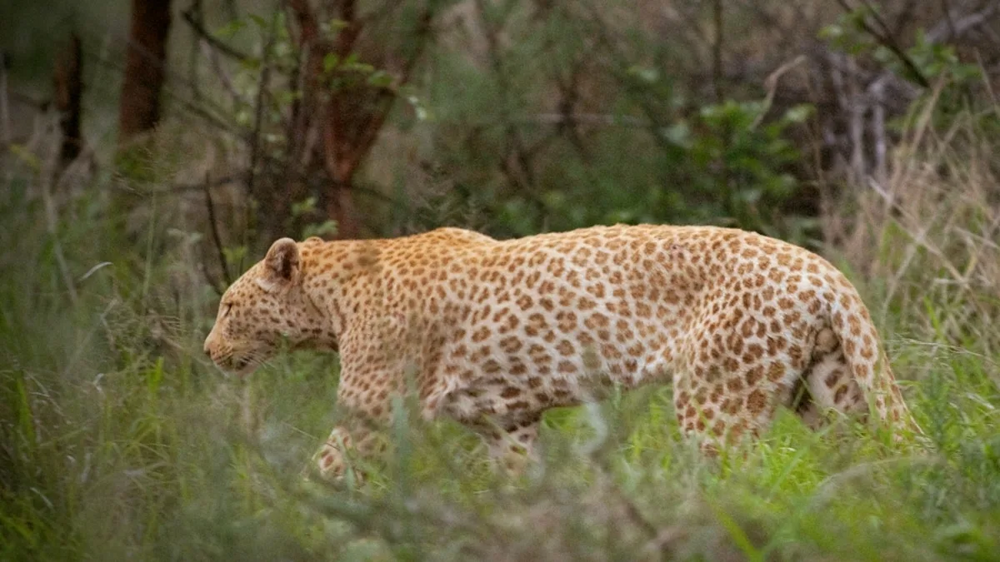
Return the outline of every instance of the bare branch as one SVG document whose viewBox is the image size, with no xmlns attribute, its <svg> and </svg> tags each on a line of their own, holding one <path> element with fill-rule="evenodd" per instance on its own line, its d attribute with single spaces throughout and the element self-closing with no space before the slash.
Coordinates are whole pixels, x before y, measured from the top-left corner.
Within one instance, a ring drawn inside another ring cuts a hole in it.
<svg viewBox="0 0 1000 562">
<path fill-rule="evenodd" d="M 874 38 L 878 43 L 891 51 L 901 63 L 905 66 L 912 76 L 922 87 L 927 88 L 931 86 L 930 82 L 908 54 L 900 46 L 886 23 L 877 10 L 868 0 L 862 0 L 867 13 L 871 15 L 876 24 L 880 27 L 881 31 L 877 30 L 869 24 L 867 17 L 861 18 L 859 22 L 863 30 Z M 851 13 L 855 10 L 846 0 L 836 0 L 845 12 Z"/>
<path fill-rule="evenodd" d="M 11 142 L 10 121 L 10 117 L 8 99 L 8 91 L 6 65 L 6 57 L 3 51 L 0 49 L 0 144 L 5 147 Z"/>
<path fill-rule="evenodd" d="M 979 11 L 960 16 L 949 11 L 946 15 L 946 21 L 937 24 L 926 33 L 927 42 L 935 43 L 948 40 L 952 40 L 977 27 L 989 21 L 1000 9 L 1000 2 L 990 1 Z"/>
<path fill-rule="evenodd" d="M 52 146 L 45 160 L 44 167 L 39 171 L 41 192 L 44 206 L 47 233 L 52 238 L 53 250 L 59 273 L 65 285 L 71 304 L 76 305 L 78 297 L 73 277 L 68 266 L 60 239 L 58 227 L 59 223 L 58 210 L 52 194 L 53 180 L 56 173 L 59 150 Z"/>
<path fill-rule="evenodd" d="M 760 123 L 772 105 L 777 89 L 778 81 L 783 74 L 807 61 L 805 55 L 800 55 L 793 60 L 783 64 L 765 79 L 764 84 L 767 92 L 764 103 L 764 109 L 755 120 L 750 128 L 756 128 Z"/>
<path fill-rule="evenodd" d="M 216 50 L 229 57 L 241 62 L 251 58 L 246 54 L 220 40 L 205 29 L 197 16 L 193 12 L 191 7 L 181 13 L 182 18 L 192 29 L 199 37 L 210 45 Z"/>
<path fill-rule="evenodd" d="M 713 43 L 713 82 L 716 98 L 716 102 L 721 104 L 724 98 L 724 93 L 722 79 L 723 72 L 722 67 L 723 31 L 723 17 L 722 0 L 714 0 L 713 5 L 713 12 L 715 31 L 715 37 Z"/>
<path fill-rule="evenodd" d="M 217 57 L 218 51 L 212 48 L 207 41 L 201 41 L 202 52 L 205 57 L 210 63 L 212 67 L 219 79 L 223 87 L 235 101 L 245 101 L 241 95 L 236 90 L 228 73 Z"/>
<path fill-rule="evenodd" d="M 499 165 L 512 184 L 534 195 L 534 178 L 532 162 L 533 157 L 526 149 L 523 141 L 517 129 L 512 126 L 508 112 L 510 85 L 503 65 L 499 35 L 500 31 L 489 20 L 486 3 L 482 0 L 475 1 L 476 11 L 483 29 L 488 51 L 489 61 L 495 76 L 501 100 L 501 110 L 500 115 L 504 132 L 513 155 L 513 159 L 517 165 L 513 166 L 507 155 L 501 155 Z"/>
<path fill-rule="evenodd" d="M 264 96 L 270 80 L 270 54 L 276 32 L 273 28 L 269 30 L 267 39 L 264 47 L 260 78 L 255 103 L 255 110 L 254 127 L 248 140 L 250 154 L 249 175 L 246 189 L 249 196 L 254 197 L 255 193 L 256 169 L 260 155 L 259 145 L 263 116 Z"/>
<path fill-rule="evenodd" d="M 184 184 L 176 184 L 169 187 L 151 191 L 146 193 L 158 195 L 166 195 L 181 194 L 189 192 L 200 191 L 210 188 L 235 182 L 245 181 L 248 177 L 249 173 L 238 173 L 220 177 L 204 183 Z"/>
<path fill-rule="evenodd" d="M 227 286 L 232 285 L 232 279 L 229 272 L 221 237 L 219 233 L 214 205 L 211 196 L 209 185 L 211 184 L 210 179 L 206 175 L 206 180 L 204 184 L 204 193 L 205 197 L 210 229 L 219 261 L 220 268 Z"/>
</svg>

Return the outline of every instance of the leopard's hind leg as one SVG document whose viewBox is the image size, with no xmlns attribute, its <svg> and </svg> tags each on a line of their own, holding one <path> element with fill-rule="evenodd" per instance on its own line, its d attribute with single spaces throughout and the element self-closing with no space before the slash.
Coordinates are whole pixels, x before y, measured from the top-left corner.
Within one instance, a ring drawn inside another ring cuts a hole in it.
<svg viewBox="0 0 1000 562">
<path fill-rule="evenodd" d="M 817 333 L 810 366 L 802 374 L 799 383 L 793 391 L 791 407 L 799 414 L 807 425 L 814 430 L 823 427 L 830 418 L 831 413 L 862 419 L 868 414 L 869 408 L 861 388 L 855 379 L 839 342 L 830 328 L 824 328 Z"/>
</svg>

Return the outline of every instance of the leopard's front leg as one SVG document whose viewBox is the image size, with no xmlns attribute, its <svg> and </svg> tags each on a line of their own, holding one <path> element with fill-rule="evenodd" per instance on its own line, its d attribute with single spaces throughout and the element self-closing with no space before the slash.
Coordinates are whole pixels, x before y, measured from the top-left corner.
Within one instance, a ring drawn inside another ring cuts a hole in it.
<svg viewBox="0 0 1000 562">
<path fill-rule="evenodd" d="M 363 424 L 336 425 L 327 439 L 314 456 L 313 459 L 320 475 L 324 480 L 333 481 L 342 479 L 347 473 L 347 469 L 351 460 L 364 459 L 380 451 L 378 431 Z M 360 472 L 355 470 L 355 479 L 360 479 Z"/>
<path fill-rule="evenodd" d="M 342 352 L 342 368 L 338 391 L 338 409 L 347 413 L 343 421 L 334 428 L 313 459 L 321 477 L 327 480 L 338 480 L 344 477 L 348 467 L 357 468 L 352 462 L 365 459 L 381 452 L 385 443 L 380 430 L 385 427 L 390 418 L 392 398 L 400 389 L 400 385 L 389 376 L 389 370 L 374 371 L 357 368 Z M 356 478 L 361 475 L 355 471 Z"/>
<path fill-rule="evenodd" d="M 508 416 L 471 425 L 473 430 L 480 434 L 488 448 L 489 455 L 495 466 L 509 475 L 516 476 L 522 473 L 528 464 L 539 461 L 539 455 L 535 445 L 541 421 L 541 413 L 527 413 L 527 414 Z"/>
<path fill-rule="evenodd" d="M 441 378 L 430 376 L 435 372 L 433 362 L 422 358 L 435 356 L 433 348 L 428 347 L 427 330 L 416 328 L 408 323 L 406 316 L 399 314 L 386 314 L 373 309 L 363 311 L 355 327 L 346 332 L 340 344 L 341 372 L 337 398 L 339 407 L 350 412 L 350 418 L 335 428 L 314 458 L 320 473 L 326 479 L 341 479 L 351 462 L 381 452 L 386 443 L 381 433 L 391 419 L 393 398 L 405 394 L 409 389 L 418 390 L 426 419 L 433 418 L 437 407 L 446 391 Z"/>
</svg>

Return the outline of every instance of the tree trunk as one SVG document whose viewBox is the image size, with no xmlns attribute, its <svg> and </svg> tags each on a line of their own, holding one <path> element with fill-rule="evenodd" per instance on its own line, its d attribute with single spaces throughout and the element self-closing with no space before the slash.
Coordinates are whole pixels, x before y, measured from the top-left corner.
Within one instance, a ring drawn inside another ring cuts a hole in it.
<svg viewBox="0 0 1000 562">
<path fill-rule="evenodd" d="M 121 94 L 119 122 L 119 144 L 124 143 L 136 135 L 152 129 L 159 121 L 160 95 L 165 78 L 167 37 L 171 21 L 170 0 L 132 0 L 131 26 L 124 81 Z"/>
<path fill-rule="evenodd" d="M 70 37 L 67 47 L 57 60 L 54 73 L 55 104 L 60 116 L 60 126 L 62 133 L 62 140 L 60 152 L 60 164 L 64 167 L 74 160 L 79 154 L 82 148 L 81 117 L 82 109 L 81 105 L 83 88 L 82 73 L 82 51 L 80 38 L 74 33 Z"/>
</svg>

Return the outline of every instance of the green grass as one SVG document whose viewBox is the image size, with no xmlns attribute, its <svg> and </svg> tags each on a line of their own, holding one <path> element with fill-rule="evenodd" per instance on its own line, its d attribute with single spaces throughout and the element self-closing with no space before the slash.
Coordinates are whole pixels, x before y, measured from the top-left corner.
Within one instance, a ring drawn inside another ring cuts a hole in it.
<svg viewBox="0 0 1000 562">
<path fill-rule="evenodd" d="M 493 473 L 477 438 L 451 422 L 415 422 L 406 403 L 399 404 L 389 438 L 393 446 L 361 487 L 327 485 L 301 478 L 301 471 L 336 420 L 336 359 L 326 354 L 284 355 L 246 381 L 226 379 L 201 356 L 201 341 L 211 324 L 217 298 L 196 271 L 182 212 L 162 204 L 132 237 L 105 223 L 100 195 L 79 196 L 52 233 L 27 181 L 10 181 L 0 211 L 0 462 L 0 559 L 280 560 L 503 559 L 544 560 L 668 559 L 737 560 L 1000 560 L 1000 366 L 993 312 L 998 310 L 995 286 L 987 282 L 1000 260 L 986 239 L 970 246 L 957 238 L 955 227 L 971 232 L 994 219 L 960 214 L 969 199 L 954 193 L 945 208 L 935 198 L 927 238 L 918 244 L 905 234 L 907 224 L 867 232 L 880 241 L 867 288 L 908 399 L 928 437 L 926 445 L 895 445 L 885 437 L 845 423 L 815 434 L 786 413 L 760 442 L 708 462 L 679 437 L 667 388 L 648 388 L 586 407 L 550 412 L 542 436 L 543 460 L 514 481 Z M 965 284 L 940 282 L 949 274 L 942 255 L 974 273 Z M 71 292 L 58 257 L 62 253 L 74 284 Z"/>
</svg>

